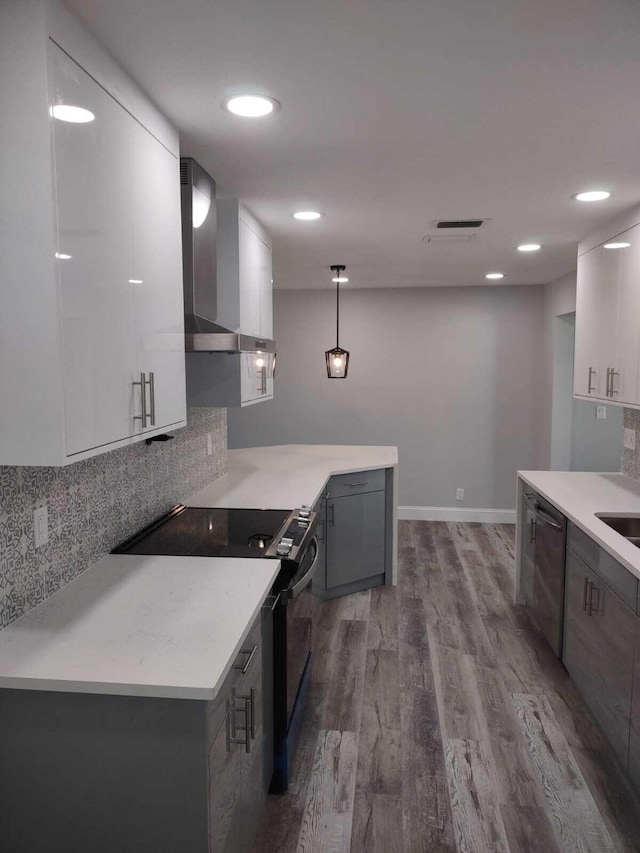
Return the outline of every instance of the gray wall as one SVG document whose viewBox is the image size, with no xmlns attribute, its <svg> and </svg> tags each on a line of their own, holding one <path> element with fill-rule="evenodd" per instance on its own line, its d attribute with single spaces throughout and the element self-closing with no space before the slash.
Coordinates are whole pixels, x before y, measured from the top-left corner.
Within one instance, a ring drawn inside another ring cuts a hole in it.
<svg viewBox="0 0 640 853">
<path fill-rule="evenodd" d="M 573 399 L 571 429 L 571 460 L 570 471 L 620 472 L 623 446 L 623 408 L 618 406 L 605 405 L 606 415 L 605 419 L 596 419 L 597 403 Z"/>
<path fill-rule="evenodd" d="M 290 443 L 391 444 L 400 446 L 400 505 L 511 508 L 515 505 L 515 470 L 537 467 L 541 387 L 538 359 L 543 326 L 544 288 L 538 286 L 345 290 L 341 294 L 341 345 L 352 352 L 347 380 L 327 380 L 323 352 L 335 344 L 335 291 L 275 291 L 274 317 L 278 354 L 275 400 L 228 413 L 229 447 Z M 465 502 L 455 502 L 455 488 L 465 488 Z"/>
<path fill-rule="evenodd" d="M 564 469 L 570 466 L 570 429 L 571 405 L 566 395 L 568 391 L 572 392 L 572 381 L 567 387 L 566 372 L 558 369 L 558 362 L 568 356 L 566 344 L 569 331 L 561 317 L 576 311 L 576 271 L 572 272 L 545 286 L 544 295 L 543 333 L 539 345 L 537 359 L 541 372 L 543 386 L 540 416 L 539 469 Z"/>
<path fill-rule="evenodd" d="M 227 460 L 226 437 L 226 409 L 188 409 L 188 426 L 175 432 L 173 441 L 148 445 L 143 442 L 61 468 L 31 467 L 0 467 L 0 628 L 4 627 L 56 591 L 130 535 L 179 502 L 225 473 Z M 49 508 L 49 543 L 35 550 L 33 532 L 33 510 L 46 503 Z M 212 433 L 213 455 L 206 456 L 206 433 Z"/>
</svg>

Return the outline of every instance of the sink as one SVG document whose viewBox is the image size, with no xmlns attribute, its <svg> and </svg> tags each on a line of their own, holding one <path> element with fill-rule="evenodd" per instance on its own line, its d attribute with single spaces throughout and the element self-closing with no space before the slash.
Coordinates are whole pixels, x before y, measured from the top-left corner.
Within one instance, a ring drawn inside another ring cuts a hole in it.
<svg viewBox="0 0 640 853">
<path fill-rule="evenodd" d="M 635 544 L 640 546 L 640 515 L 636 516 L 606 516 L 596 514 L 598 518 L 614 530 Z"/>
</svg>

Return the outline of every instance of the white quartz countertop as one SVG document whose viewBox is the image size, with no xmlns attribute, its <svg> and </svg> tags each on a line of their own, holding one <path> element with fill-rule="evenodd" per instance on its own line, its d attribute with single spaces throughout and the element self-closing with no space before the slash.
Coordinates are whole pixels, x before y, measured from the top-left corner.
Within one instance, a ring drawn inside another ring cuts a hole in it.
<svg viewBox="0 0 640 853">
<path fill-rule="evenodd" d="M 186 504 L 192 506 L 243 508 L 294 509 L 304 505 L 313 505 L 320 495 L 327 480 L 331 475 L 398 466 L 398 452 L 396 446 L 312 445 L 282 445 L 276 446 L 231 450 L 228 454 L 228 473 L 187 500 Z"/>
<path fill-rule="evenodd" d="M 640 578 L 640 550 L 603 522 L 596 514 L 611 515 L 640 515 L 640 482 L 619 473 L 560 472 L 556 471 L 519 471 L 518 476 L 536 491 L 557 507 L 566 516 L 596 541 L 599 545 L 637 577 Z"/>
<path fill-rule="evenodd" d="M 27 689 L 208 700 L 215 698 L 271 587 L 281 563 L 276 560 L 112 555 L 105 557 L 43 603 L 0 632 L 0 687 Z"/>
</svg>

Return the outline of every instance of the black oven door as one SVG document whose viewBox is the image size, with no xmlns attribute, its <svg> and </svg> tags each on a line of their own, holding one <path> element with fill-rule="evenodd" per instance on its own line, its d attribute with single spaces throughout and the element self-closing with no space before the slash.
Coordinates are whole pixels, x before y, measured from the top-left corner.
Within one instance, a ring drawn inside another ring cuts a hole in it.
<svg viewBox="0 0 640 853">
<path fill-rule="evenodd" d="M 274 772 L 271 787 L 273 793 L 287 790 L 289 773 L 305 711 L 311 676 L 311 659 L 312 627 L 320 600 L 311 592 L 312 580 L 318 565 L 318 542 L 313 538 L 290 583 L 280 593 L 274 613 Z"/>
<path fill-rule="evenodd" d="M 318 605 L 318 599 L 311 592 L 312 580 L 316 570 L 318 561 L 318 545 L 315 537 L 311 542 L 295 576 L 287 589 L 282 594 L 286 599 L 287 644 L 286 655 L 286 680 L 287 684 L 286 707 L 287 727 L 291 720 L 294 707 L 311 650 L 314 613 Z"/>
</svg>

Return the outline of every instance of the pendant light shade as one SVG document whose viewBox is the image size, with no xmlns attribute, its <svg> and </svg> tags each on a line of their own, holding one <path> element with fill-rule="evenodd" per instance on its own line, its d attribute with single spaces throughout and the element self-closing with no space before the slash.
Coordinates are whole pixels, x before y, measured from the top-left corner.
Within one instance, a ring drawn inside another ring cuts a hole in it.
<svg viewBox="0 0 640 853">
<path fill-rule="evenodd" d="M 348 369 L 349 352 L 343 349 L 337 347 L 325 353 L 328 378 L 346 378 Z"/>
<path fill-rule="evenodd" d="M 336 281 L 336 346 L 332 349 L 325 352 L 327 372 L 328 378 L 336 378 L 343 379 L 347 377 L 349 361 L 349 352 L 339 347 L 339 295 L 340 281 L 349 281 L 345 277 L 340 274 L 347 268 L 343 265 L 332 265 L 331 269 L 334 274 L 333 281 Z"/>
</svg>

